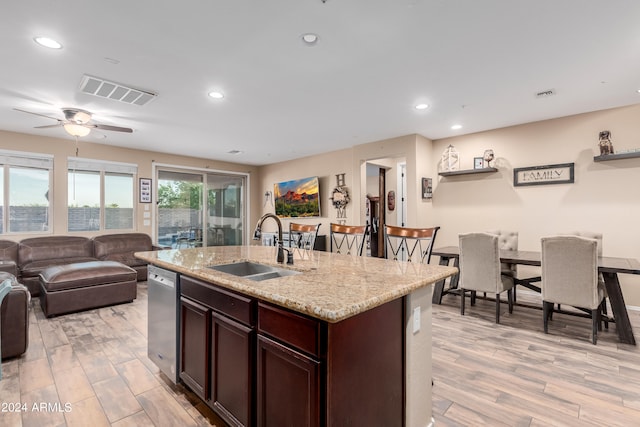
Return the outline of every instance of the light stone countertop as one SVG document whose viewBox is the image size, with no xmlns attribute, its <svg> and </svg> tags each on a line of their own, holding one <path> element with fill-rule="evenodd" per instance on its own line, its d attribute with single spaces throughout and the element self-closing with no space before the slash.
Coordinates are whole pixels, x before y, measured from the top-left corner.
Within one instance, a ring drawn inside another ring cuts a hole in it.
<svg viewBox="0 0 640 427">
<path fill-rule="evenodd" d="M 294 310 L 328 322 L 337 322 L 411 293 L 416 290 L 457 273 L 457 267 L 401 262 L 369 257 L 356 257 L 317 251 L 304 251 L 294 250 L 294 265 L 276 264 L 277 247 L 257 246 L 217 246 L 213 247 L 137 252 L 135 256 L 157 266 L 214 283 L 222 287 Z M 282 268 L 297 270 L 303 273 L 256 282 L 249 279 L 216 271 L 207 267 L 214 265 L 231 263 L 241 261 L 250 261 Z"/>
</svg>

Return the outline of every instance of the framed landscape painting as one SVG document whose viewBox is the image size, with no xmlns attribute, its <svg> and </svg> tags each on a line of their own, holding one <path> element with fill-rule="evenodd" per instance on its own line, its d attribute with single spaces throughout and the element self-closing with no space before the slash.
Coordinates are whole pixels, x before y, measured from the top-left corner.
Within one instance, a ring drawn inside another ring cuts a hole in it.
<svg viewBox="0 0 640 427">
<path fill-rule="evenodd" d="M 274 185 L 274 192 L 275 212 L 278 217 L 286 218 L 301 217 L 320 217 L 319 180 L 316 176 L 312 177 L 278 183 Z"/>
</svg>

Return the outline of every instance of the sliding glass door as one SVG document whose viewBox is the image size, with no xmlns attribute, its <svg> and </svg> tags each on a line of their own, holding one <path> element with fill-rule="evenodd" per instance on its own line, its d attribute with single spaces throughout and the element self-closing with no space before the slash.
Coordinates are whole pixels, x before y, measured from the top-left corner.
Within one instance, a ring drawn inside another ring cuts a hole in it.
<svg viewBox="0 0 640 427">
<path fill-rule="evenodd" d="M 159 168 L 157 176 L 157 234 L 159 244 L 176 248 L 231 245 L 242 245 L 243 241 L 246 212 L 245 202 L 246 192 L 246 177 L 242 175 L 193 171 L 163 170 Z"/>
<path fill-rule="evenodd" d="M 243 244 L 245 210 L 244 201 L 245 178 L 241 176 L 233 176 L 218 174 L 209 174 L 206 176 L 207 182 L 207 232 L 206 236 L 207 246 L 238 245 Z"/>
</svg>

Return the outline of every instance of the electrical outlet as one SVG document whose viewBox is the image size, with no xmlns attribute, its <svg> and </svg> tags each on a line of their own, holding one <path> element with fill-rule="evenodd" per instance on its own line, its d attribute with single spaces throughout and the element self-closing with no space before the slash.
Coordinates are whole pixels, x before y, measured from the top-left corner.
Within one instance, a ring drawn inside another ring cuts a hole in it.
<svg viewBox="0 0 640 427">
<path fill-rule="evenodd" d="M 413 313 L 413 332 L 414 334 L 420 331 L 421 321 L 421 309 L 419 305 L 418 307 L 414 308 Z"/>
</svg>

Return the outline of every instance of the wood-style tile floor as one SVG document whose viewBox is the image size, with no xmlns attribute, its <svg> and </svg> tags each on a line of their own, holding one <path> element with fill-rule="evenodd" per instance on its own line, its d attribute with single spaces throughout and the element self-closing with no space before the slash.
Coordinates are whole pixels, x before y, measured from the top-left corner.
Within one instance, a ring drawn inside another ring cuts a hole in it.
<svg viewBox="0 0 640 427">
<path fill-rule="evenodd" d="M 590 344 L 591 319 L 583 318 L 555 313 L 549 327 L 549 334 L 543 334 L 542 310 L 515 306 L 513 314 L 508 314 L 506 303 L 502 305 L 500 324 L 495 324 L 495 301 L 480 300 L 471 308 L 467 299 L 464 317 L 459 314 L 459 298 L 454 295 L 445 295 L 442 305 L 433 307 L 433 408 L 436 426 L 640 426 L 640 348 L 618 342 L 614 325 L 610 325 L 609 330 L 599 333 L 597 345 Z M 640 344 L 640 311 L 629 311 L 636 341 Z M 518 291 L 518 301 L 539 302 L 539 296 Z"/>
<path fill-rule="evenodd" d="M 0 384 L 0 426 L 42 427 L 47 426 L 118 426 L 211 426 L 226 427 L 225 423 L 182 386 L 170 386 L 168 380 L 147 357 L 147 282 L 139 282 L 138 297 L 134 302 L 45 319 L 37 298 L 33 298 L 30 316 L 30 341 L 27 353 L 19 358 L 8 360 L 2 363 L 3 377 Z"/>
<path fill-rule="evenodd" d="M 447 294 L 440 306 L 433 306 L 433 411 L 437 426 L 640 426 L 640 348 L 618 343 L 613 324 L 608 332 L 600 332 L 597 347 L 590 343 L 590 323 L 588 319 L 555 314 L 547 336 L 542 331 L 541 310 L 516 307 L 513 314 L 508 314 L 504 305 L 499 326 L 494 324 L 494 305 L 492 301 L 480 300 L 461 317 L 459 313 L 459 298 Z M 172 386 L 147 357 L 147 288 L 144 282 L 138 284 L 138 298 L 131 303 L 46 319 L 43 315 L 37 299 L 32 302 L 29 351 L 22 357 L 4 362 L 0 391 L 0 426 L 216 426 L 227 426 L 185 388 Z M 629 311 L 636 338 L 640 342 L 640 312 Z M 517 296 L 521 300 L 536 298 L 520 291 Z"/>
</svg>

